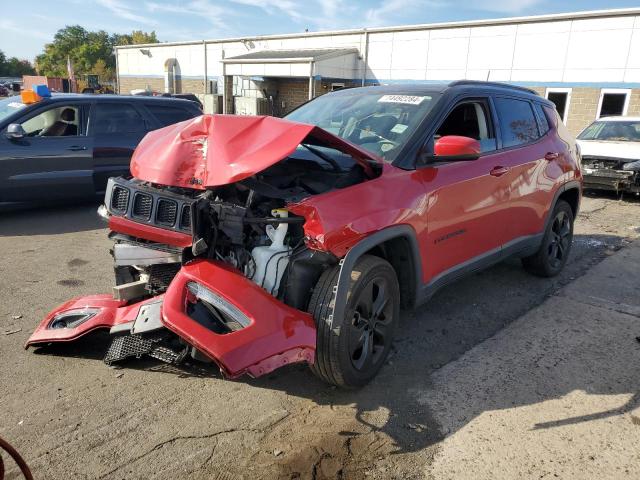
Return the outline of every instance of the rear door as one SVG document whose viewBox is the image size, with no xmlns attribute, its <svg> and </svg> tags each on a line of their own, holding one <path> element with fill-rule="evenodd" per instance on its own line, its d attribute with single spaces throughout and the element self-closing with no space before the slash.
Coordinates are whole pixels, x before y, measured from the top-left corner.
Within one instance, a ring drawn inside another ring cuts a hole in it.
<svg viewBox="0 0 640 480">
<path fill-rule="evenodd" d="M 496 155 L 496 161 L 509 170 L 503 177 L 509 182 L 509 208 L 505 216 L 507 232 L 506 247 L 512 247 L 516 250 L 526 245 L 527 239 L 536 242 L 535 236 L 543 231 L 544 217 L 552 198 L 555 183 L 559 170 L 555 161 L 564 154 L 562 148 L 554 143 L 554 137 L 550 133 L 549 124 L 540 107 L 536 108 L 536 104 L 526 98 L 500 95 L 493 98 L 500 128 L 499 138 L 500 150 Z"/>
<path fill-rule="evenodd" d="M 88 133 L 94 140 L 94 161 L 95 169 L 93 180 L 96 191 L 100 193 L 104 192 L 108 178 L 115 176 L 129 176 L 129 165 L 133 152 L 142 138 L 152 127 L 146 118 L 143 110 L 139 109 L 135 102 L 115 101 L 105 102 L 95 102 L 92 107 L 89 118 Z"/>
<path fill-rule="evenodd" d="M 92 153 L 93 149 L 92 140 L 86 134 L 86 104 L 71 102 L 67 103 L 55 102 L 34 111 L 17 121 L 28 135 L 21 139 L 8 139 L 4 134 L 0 135 L 0 202 L 46 202 L 63 200 L 92 198 L 94 194 L 92 175 L 93 169 Z"/>
<path fill-rule="evenodd" d="M 505 239 L 509 186 L 503 175 L 499 158 L 496 158 L 497 144 L 496 130 L 488 96 L 459 101 L 450 111 L 437 130 L 433 142 L 443 136 L 453 135 L 469 137 L 481 141 L 482 155 L 477 160 L 436 163 L 424 169 L 429 181 L 424 181 L 428 192 L 428 233 L 425 248 L 427 262 L 425 269 L 430 282 L 462 275 L 471 269 L 480 268 L 500 256 L 502 245 Z"/>
</svg>

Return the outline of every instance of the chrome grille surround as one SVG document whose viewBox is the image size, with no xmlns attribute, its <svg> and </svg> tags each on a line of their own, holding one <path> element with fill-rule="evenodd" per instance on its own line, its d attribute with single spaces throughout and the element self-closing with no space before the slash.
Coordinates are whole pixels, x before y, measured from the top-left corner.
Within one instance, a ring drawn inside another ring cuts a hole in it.
<svg viewBox="0 0 640 480">
<path fill-rule="evenodd" d="M 151 187 L 136 180 L 128 180 L 121 177 L 115 177 L 108 180 L 105 196 L 105 205 L 109 214 L 129 219 L 138 223 L 145 224 L 168 230 L 191 234 L 191 209 L 195 199 L 160 188 Z"/>
</svg>

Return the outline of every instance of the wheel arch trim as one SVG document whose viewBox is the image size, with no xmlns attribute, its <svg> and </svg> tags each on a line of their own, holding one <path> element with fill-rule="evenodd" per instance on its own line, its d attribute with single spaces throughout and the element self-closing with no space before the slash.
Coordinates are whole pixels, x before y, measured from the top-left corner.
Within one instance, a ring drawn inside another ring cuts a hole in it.
<svg viewBox="0 0 640 480">
<path fill-rule="evenodd" d="M 412 227 L 405 224 L 388 227 L 379 231 L 361 240 L 348 250 L 346 255 L 339 261 L 340 269 L 338 277 L 338 281 L 333 294 L 334 304 L 332 313 L 329 317 L 329 321 L 332 329 L 334 328 L 334 318 L 339 318 L 345 314 L 347 295 L 350 283 L 351 275 L 356 263 L 360 257 L 373 248 L 393 239 L 399 238 L 403 238 L 407 240 L 409 245 L 409 255 L 412 261 L 413 267 L 413 279 L 415 291 L 417 292 L 422 282 L 422 269 L 420 251 L 416 233 Z"/>
</svg>

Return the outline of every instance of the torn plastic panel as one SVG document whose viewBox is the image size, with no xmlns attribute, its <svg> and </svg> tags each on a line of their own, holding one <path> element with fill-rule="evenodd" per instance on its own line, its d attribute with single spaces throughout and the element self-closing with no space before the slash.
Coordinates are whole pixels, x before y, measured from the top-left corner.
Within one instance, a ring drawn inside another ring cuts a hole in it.
<svg viewBox="0 0 640 480">
<path fill-rule="evenodd" d="M 263 375 L 285 364 L 302 361 L 312 364 L 314 360 L 316 339 L 316 328 L 311 315 L 286 305 L 275 298 L 262 288 L 236 271 L 220 262 L 201 260 L 196 260 L 183 267 L 166 291 L 162 311 L 162 321 L 164 325 L 188 343 L 214 360 L 225 374 L 232 378 L 247 373 L 253 376 Z M 208 319 L 203 310 L 196 305 L 204 300 L 210 310 Z"/>
<path fill-rule="evenodd" d="M 58 342 L 73 341 L 84 335 L 97 329 L 110 329 L 115 326 L 135 320 L 140 306 L 148 301 L 126 306 L 126 301 L 114 299 L 111 295 L 93 295 L 73 299 L 61 305 L 52 311 L 45 317 L 25 344 L 25 348 L 34 345 Z"/>
</svg>

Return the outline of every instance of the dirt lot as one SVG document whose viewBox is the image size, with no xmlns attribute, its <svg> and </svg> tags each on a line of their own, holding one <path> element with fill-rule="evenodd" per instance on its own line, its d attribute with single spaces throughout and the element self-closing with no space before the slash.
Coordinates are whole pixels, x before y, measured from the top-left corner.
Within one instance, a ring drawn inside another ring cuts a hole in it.
<svg viewBox="0 0 640 480">
<path fill-rule="evenodd" d="M 98 338 L 36 354 L 21 347 L 37 323 L 49 309 L 73 296 L 110 291 L 112 275 L 106 230 L 95 214 L 95 205 L 5 214 L 0 219 L 0 390 L 0 435 L 13 443 L 27 459 L 37 478 L 58 479 L 87 478 L 212 478 L 228 480 L 238 478 L 423 478 L 442 475 L 433 459 L 443 447 L 443 437 L 463 428 L 473 419 L 458 415 L 460 401 L 453 392 L 438 396 L 437 408 L 415 392 L 428 392 L 443 381 L 441 373 L 458 358 L 502 330 L 640 235 L 640 201 L 600 197 L 585 197 L 569 265 L 559 277 L 551 280 L 528 276 L 516 261 L 509 261 L 443 289 L 421 310 L 403 316 L 392 358 L 373 383 L 359 391 L 343 392 L 319 382 L 302 365 L 280 369 L 266 378 L 226 381 L 213 368 L 172 368 L 150 361 L 131 361 L 122 369 L 111 369 L 101 361 L 106 345 Z M 487 459 L 505 454 L 499 450 L 486 450 Z M 19 478 L 12 464 L 7 478 Z"/>
</svg>

